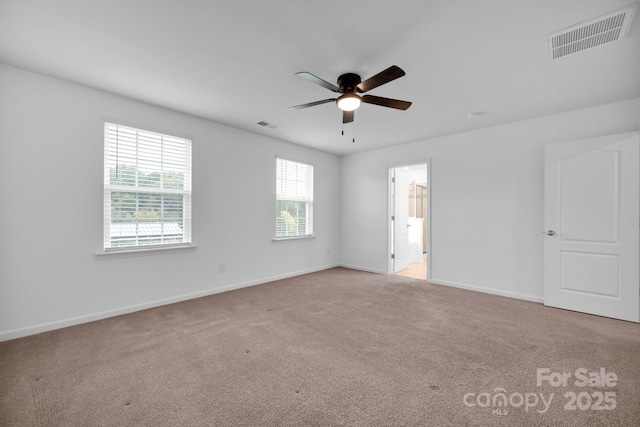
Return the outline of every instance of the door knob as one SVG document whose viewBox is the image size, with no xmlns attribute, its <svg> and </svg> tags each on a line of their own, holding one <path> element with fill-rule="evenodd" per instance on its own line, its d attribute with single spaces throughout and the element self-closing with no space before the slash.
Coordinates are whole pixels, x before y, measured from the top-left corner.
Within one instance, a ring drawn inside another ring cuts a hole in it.
<svg viewBox="0 0 640 427">
<path fill-rule="evenodd" d="M 545 233 L 550 236 L 556 235 L 554 234 L 556 233 L 552 230 L 550 230 Z"/>
</svg>

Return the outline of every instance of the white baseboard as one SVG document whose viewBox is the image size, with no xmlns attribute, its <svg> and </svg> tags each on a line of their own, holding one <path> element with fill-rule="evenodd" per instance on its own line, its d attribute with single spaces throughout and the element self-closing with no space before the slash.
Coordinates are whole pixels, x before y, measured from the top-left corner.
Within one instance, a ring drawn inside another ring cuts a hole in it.
<svg viewBox="0 0 640 427">
<path fill-rule="evenodd" d="M 544 298 L 520 293 L 516 292 L 500 290 L 473 285 L 431 278 L 430 283 L 446 286 L 454 287 L 469 290 L 481 292 L 496 295 L 517 299 L 540 303 L 544 303 Z"/>
<path fill-rule="evenodd" d="M 539 303 L 544 303 L 544 298 L 510 291 L 505 291 L 468 284 L 437 279 L 438 278 L 432 278 L 428 282 L 434 284 L 453 287 L 501 296 Z M 356 265 L 342 263 L 340 266 L 347 268 L 384 275 L 388 274 L 386 271 L 378 270 Z"/>
<path fill-rule="evenodd" d="M 349 264 L 342 263 L 338 265 L 345 268 L 347 268 L 357 270 L 374 273 L 379 274 L 385 274 L 386 276 L 387 272 L 385 271 L 379 270 L 361 266 Z"/>
<path fill-rule="evenodd" d="M 210 289 L 147 302 L 99 312 L 33 325 L 0 332 L 0 342 L 76 325 L 130 313 L 147 309 L 220 293 L 261 284 L 320 271 L 340 266 L 338 263 L 324 266 L 249 281 L 228 285 L 218 288 Z"/>
</svg>

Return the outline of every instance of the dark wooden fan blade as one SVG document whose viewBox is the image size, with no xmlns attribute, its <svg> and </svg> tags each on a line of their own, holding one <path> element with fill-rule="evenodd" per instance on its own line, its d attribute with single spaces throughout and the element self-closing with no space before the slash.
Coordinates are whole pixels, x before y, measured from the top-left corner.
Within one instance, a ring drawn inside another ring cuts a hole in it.
<svg viewBox="0 0 640 427">
<path fill-rule="evenodd" d="M 405 73 L 402 69 L 394 65 L 366 80 L 362 82 L 356 86 L 357 91 L 363 93 L 394 80 L 401 77 L 405 75 Z"/>
<path fill-rule="evenodd" d="M 289 107 L 289 109 L 301 109 L 310 107 L 336 101 L 336 100 L 337 99 L 333 98 L 331 99 L 327 99 L 299 105 Z"/>
<path fill-rule="evenodd" d="M 354 118 L 354 111 L 343 111 L 343 123 L 348 123 L 353 122 Z"/>
<path fill-rule="evenodd" d="M 308 72 L 297 72 L 296 75 L 309 81 L 324 87 L 334 92 L 339 93 L 339 88 L 333 84 L 330 83 Z"/>
<path fill-rule="evenodd" d="M 411 102 L 381 97 L 370 95 L 364 95 L 362 98 L 362 102 L 387 107 L 403 110 L 407 110 L 412 104 Z"/>
</svg>

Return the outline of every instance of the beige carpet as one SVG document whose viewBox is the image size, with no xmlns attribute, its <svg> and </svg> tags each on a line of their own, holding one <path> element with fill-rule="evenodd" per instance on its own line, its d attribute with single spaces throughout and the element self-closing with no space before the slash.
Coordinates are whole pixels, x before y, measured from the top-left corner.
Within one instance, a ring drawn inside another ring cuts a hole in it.
<svg viewBox="0 0 640 427">
<path fill-rule="evenodd" d="M 407 426 L 615 426 L 640 426 L 640 325 L 550 308 L 538 304 L 445 287 L 403 277 L 378 275 L 339 268 L 289 279 L 6 342 L 0 344 L 0 426 L 99 426 L 302 426 L 306 425 Z M 616 374 L 617 383 L 608 375 L 609 385 L 576 386 L 575 371 L 581 369 Z M 536 386 L 536 369 L 548 368 L 552 382 L 564 372 L 572 373 L 565 386 L 551 387 L 548 380 Z M 507 405 L 491 402 L 504 389 Z M 572 407 L 572 392 L 577 398 Z"/>
</svg>

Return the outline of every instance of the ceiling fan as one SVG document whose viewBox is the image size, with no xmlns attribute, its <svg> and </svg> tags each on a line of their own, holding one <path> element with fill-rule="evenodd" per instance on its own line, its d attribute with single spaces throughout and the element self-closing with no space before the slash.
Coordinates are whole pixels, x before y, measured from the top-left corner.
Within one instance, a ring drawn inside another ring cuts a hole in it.
<svg viewBox="0 0 640 427">
<path fill-rule="evenodd" d="M 354 110 L 358 108 L 362 103 L 367 103 L 396 109 L 405 110 L 411 106 L 411 102 L 370 95 L 361 96 L 356 93 L 364 93 L 384 84 L 388 83 L 405 75 L 405 71 L 394 65 L 362 82 L 361 78 L 358 74 L 350 73 L 343 74 L 337 78 L 337 86 L 322 79 L 308 72 L 299 72 L 295 75 L 317 84 L 341 95 L 336 98 L 331 98 L 290 107 L 290 109 L 301 109 L 335 101 L 340 109 L 343 110 L 343 123 L 348 123 L 354 121 Z"/>
</svg>

